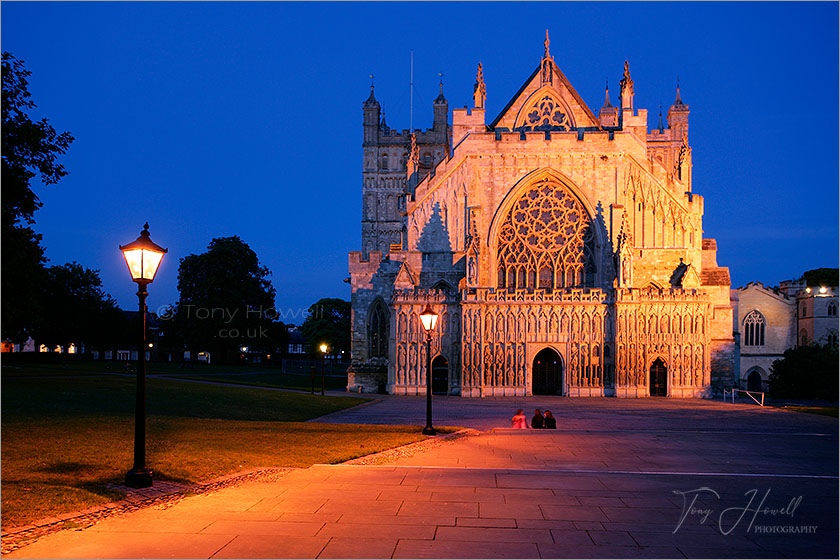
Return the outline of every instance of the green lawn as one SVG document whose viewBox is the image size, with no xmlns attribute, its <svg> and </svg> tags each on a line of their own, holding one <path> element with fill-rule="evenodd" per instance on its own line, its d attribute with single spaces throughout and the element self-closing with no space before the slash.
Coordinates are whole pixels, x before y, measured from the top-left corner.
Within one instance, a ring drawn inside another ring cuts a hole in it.
<svg viewBox="0 0 840 560">
<path fill-rule="evenodd" d="M 838 407 L 824 406 L 785 406 L 786 409 L 800 412 L 828 416 L 838 418 Z"/>
<path fill-rule="evenodd" d="M 309 391 L 312 391 L 312 379 L 310 375 L 290 374 L 278 372 L 246 372 L 244 373 L 197 373 L 193 374 L 187 373 L 176 374 L 179 378 L 231 383 Z M 325 390 L 344 390 L 347 384 L 347 376 L 325 375 L 324 380 Z M 320 394 L 322 381 L 320 372 L 315 375 L 314 384 L 315 392 Z"/>
<path fill-rule="evenodd" d="M 147 365 L 147 374 L 151 376 L 162 375 L 172 377 L 259 386 L 311 391 L 312 381 L 310 373 L 284 372 L 278 366 L 262 365 L 217 365 L 195 364 L 188 368 L 183 368 L 180 363 L 150 362 Z M 75 361 L 58 364 L 37 364 L 20 366 L 16 364 L 4 365 L 3 370 L 4 377 L 39 376 L 81 376 L 115 374 L 133 374 L 135 365 L 131 362 L 127 369 L 124 362 L 107 361 Z M 343 374 L 327 371 L 324 382 L 326 390 L 343 390 L 347 383 L 346 373 Z M 315 383 L 315 391 L 320 393 L 321 385 L 321 368 L 316 366 Z"/>
<path fill-rule="evenodd" d="M 75 374 L 94 371 L 92 377 L 75 376 L 59 366 L 32 368 L 2 367 L 2 526 L 14 527 L 41 518 L 105 503 L 121 496 L 105 489 L 107 483 L 121 481 L 132 462 L 134 405 L 134 376 L 119 376 L 82 367 Z M 148 379 L 148 406 L 147 465 L 155 471 L 155 478 L 194 482 L 257 467 L 307 466 L 317 463 L 338 462 L 423 439 L 418 427 L 338 425 L 301 422 L 344 408 L 362 403 L 368 399 L 349 397 L 334 397 L 156 379 Z"/>
</svg>

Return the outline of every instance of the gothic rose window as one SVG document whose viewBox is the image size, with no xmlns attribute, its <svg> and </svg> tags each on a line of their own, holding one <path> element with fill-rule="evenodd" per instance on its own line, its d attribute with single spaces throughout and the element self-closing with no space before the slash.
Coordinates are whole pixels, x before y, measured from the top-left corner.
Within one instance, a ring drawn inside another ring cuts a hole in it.
<svg viewBox="0 0 840 560">
<path fill-rule="evenodd" d="M 369 317 L 369 340 L 370 358 L 388 357 L 388 344 L 389 318 L 387 310 L 380 300 L 372 306 Z"/>
<path fill-rule="evenodd" d="M 511 289 L 534 288 L 546 289 L 594 286 L 596 267 L 594 260 L 594 232 L 588 214 L 579 200 L 563 185 L 551 179 L 544 179 L 531 187 L 514 203 L 501 226 L 498 235 L 498 287 Z"/>
<path fill-rule="evenodd" d="M 764 344 L 766 322 L 763 316 L 756 310 L 752 310 L 744 319 L 744 346 L 763 346 Z"/>
</svg>

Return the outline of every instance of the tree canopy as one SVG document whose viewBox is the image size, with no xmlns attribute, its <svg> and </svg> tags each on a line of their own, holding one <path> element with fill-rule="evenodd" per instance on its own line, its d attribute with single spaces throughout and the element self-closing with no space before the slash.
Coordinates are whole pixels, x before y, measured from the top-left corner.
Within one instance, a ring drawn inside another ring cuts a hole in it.
<svg viewBox="0 0 840 560">
<path fill-rule="evenodd" d="M 771 367 L 771 373 L 769 381 L 771 395 L 776 398 L 803 398 L 820 399 L 834 401 L 838 401 L 838 347 L 829 345 L 804 345 L 784 351 L 783 359 L 774 361 Z"/>
<path fill-rule="evenodd" d="M 261 265 L 255 252 L 237 236 L 212 239 L 206 252 L 182 258 L 179 265 L 178 280 L 179 299 L 173 321 L 166 331 L 182 338 L 187 345 L 195 351 L 212 351 L 214 360 L 232 360 L 242 346 L 272 352 L 285 341 L 285 327 L 276 320 L 275 291 L 270 280 L 271 270 Z"/>
<path fill-rule="evenodd" d="M 329 352 L 334 355 L 339 355 L 341 351 L 350 352 L 351 316 L 351 302 L 335 298 L 322 298 L 308 308 L 308 315 L 302 326 L 302 331 L 311 352 L 316 353 L 320 344 L 325 343 L 329 346 Z"/>
<path fill-rule="evenodd" d="M 807 286 L 812 287 L 827 286 L 834 287 L 838 286 L 838 268 L 819 268 L 817 269 L 810 270 L 802 274 Z"/>
<path fill-rule="evenodd" d="M 98 271 L 86 268 L 74 262 L 50 267 L 46 270 L 45 288 L 40 296 L 44 304 L 42 316 L 34 328 L 33 336 L 39 342 L 51 347 L 58 345 L 66 347 L 73 343 L 108 347 L 119 341 L 127 326 L 126 319 L 113 298 L 102 289 L 102 284 Z"/>
<path fill-rule="evenodd" d="M 31 182 L 37 176 L 43 184 L 54 184 L 68 173 L 57 160 L 68 148 L 74 138 L 67 132 L 57 133 L 46 118 L 33 122 L 28 113 L 36 107 L 29 94 L 27 77 L 31 75 L 22 62 L 7 52 L 2 52 L 2 247 L 0 251 L 0 266 L 2 270 L 2 338 L 21 342 L 29 336 L 44 308 L 41 296 L 46 284 L 45 255 L 41 243 L 42 237 L 29 226 L 34 223 L 34 213 L 42 204 L 32 189 Z"/>
</svg>

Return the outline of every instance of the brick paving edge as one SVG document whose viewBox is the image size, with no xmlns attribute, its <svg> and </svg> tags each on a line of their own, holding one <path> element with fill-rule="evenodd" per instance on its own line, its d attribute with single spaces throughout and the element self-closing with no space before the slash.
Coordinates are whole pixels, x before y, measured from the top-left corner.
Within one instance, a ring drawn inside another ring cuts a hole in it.
<svg viewBox="0 0 840 560">
<path fill-rule="evenodd" d="M 5 530 L 0 535 L 0 555 L 5 555 L 24 546 L 31 544 L 41 537 L 65 529 L 66 524 L 73 523 L 82 526 L 75 529 L 80 530 L 94 525 L 104 519 L 153 506 L 165 509 L 190 496 L 204 494 L 246 482 L 271 482 L 297 469 L 289 467 L 282 468 L 259 468 L 220 477 L 198 483 L 187 485 L 176 491 L 146 498 L 140 498 L 130 495 L 123 499 L 75 512 L 61 514 L 33 522 L 26 525 Z"/>
<path fill-rule="evenodd" d="M 431 437 L 409 444 L 397 447 L 339 463 L 341 465 L 381 465 L 402 458 L 409 457 L 433 448 L 438 447 L 462 438 L 476 436 L 482 432 L 469 428 L 465 428 L 451 434 L 446 434 L 441 437 Z"/>
</svg>

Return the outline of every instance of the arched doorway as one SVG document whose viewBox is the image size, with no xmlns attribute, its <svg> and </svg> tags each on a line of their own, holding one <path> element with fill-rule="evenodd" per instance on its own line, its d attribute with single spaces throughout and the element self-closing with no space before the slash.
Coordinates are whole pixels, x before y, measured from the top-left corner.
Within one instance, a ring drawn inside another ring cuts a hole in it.
<svg viewBox="0 0 840 560">
<path fill-rule="evenodd" d="M 747 389 L 750 391 L 756 391 L 758 392 L 763 391 L 763 386 L 761 374 L 757 371 L 753 371 L 748 375 L 747 382 Z"/>
<path fill-rule="evenodd" d="M 652 364 L 650 368 L 650 383 L 649 381 L 650 396 L 667 396 L 667 369 L 665 363 L 661 358 L 657 358 Z"/>
<path fill-rule="evenodd" d="M 449 375 L 448 362 L 444 356 L 437 356 L 432 363 L 432 390 L 433 394 L 448 394 L 449 384 Z"/>
<path fill-rule="evenodd" d="M 534 359 L 532 373 L 532 393 L 536 395 L 557 395 L 562 394 L 562 364 L 560 356 L 552 348 L 545 348 L 538 353 Z"/>
</svg>

